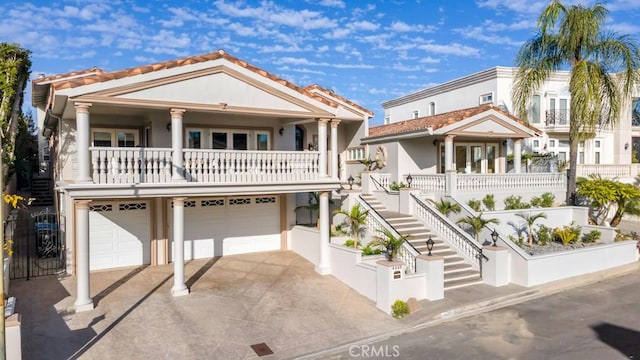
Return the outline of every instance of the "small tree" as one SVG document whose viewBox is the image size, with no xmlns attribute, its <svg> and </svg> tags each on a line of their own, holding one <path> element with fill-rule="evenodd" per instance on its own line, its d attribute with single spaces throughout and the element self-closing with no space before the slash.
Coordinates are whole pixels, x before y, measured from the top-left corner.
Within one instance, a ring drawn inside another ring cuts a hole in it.
<svg viewBox="0 0 640 360">
<path fill-rule="evenodd" d="M 515 215 L 523 219 L 526 223 L 528 228 L 528 232 L 529 246 L 533 246 L 533 226 L 537 220 L 543 218 L 547 219 L 547 215 L 544 213 L 530 214 L 532 213 L 516 213 Z"/>
<path fill-rule="evenodd" d="M 456 214 L 460 213 L 461 209 L 460 205 L 454 202 L 442 198 L 437 202 L 433 200 L 429 199 L 428 200 L 435 206 L 437 210 L 447 217 L 452 213 Z"/>
<path fill-rule="evenodd" d="M 578 195 L 583 196 L 591 209 L 589 213 L 590 220 L 594 223 L 599 225 L 603 225 L 612 210 L 616 209 L 610 224 L 613 227 L 618 226 L 622 218 L 625 213 L 636 215 L 640 215 L 640 189 L 630 184 L 626 184 L 611 180 L 594 177 L 589 179 L 582 179 L 578 183 Z"/>
<path fill-rule="evenodd" d="M 467 205 L 473 209 L 474 211 L 479 212 L 481 211 L 481 206 L 482 204 L 480 200 L 472 199 L 471 199 L 467 201 Z"/>
<path fill-rule="evenodd" d="M 467 216 L 458 220 L 457 223 L 460 224 L 465 224 L 469 226 L 473 232 L 474 237 L 477 243 L 479 241 L 479 235 L 482 229 L 483 228 L 490 223 L 499 224 L 499 220 L 495 218 L 485 219 L 481 211 L 478 215 L 472 216 Z"/>
<path fill-rule="evenodd" d="M 368 215 L 368 210 L 363 210 L 359 203 L 352 207 L 350 211 L 340 209 L 335 211 L 334 214 L 341 214 L 346 216 L 344 220 L 349 230 L 348 233 L 352 236 L 353 240 L 353 247 L 357 249 L 360 236 L 363 235 L 366 230 L 365 223 L 366 225 L 366 219 Z"/>
<path fill-rule="evenodd" d="M 409 235 L 402 235 L 396 236 L 391 232 L 387 229 L 382 229 L 384 230 L 379 231 L 379 235 L 374 238 L 370 245 L 380 247 L 383 251 L 388 248 L 391 244 L 393 249 L 389 256 L 392 261 L 396 256 L 404 242 L 408 239 Z"/>
</svg>

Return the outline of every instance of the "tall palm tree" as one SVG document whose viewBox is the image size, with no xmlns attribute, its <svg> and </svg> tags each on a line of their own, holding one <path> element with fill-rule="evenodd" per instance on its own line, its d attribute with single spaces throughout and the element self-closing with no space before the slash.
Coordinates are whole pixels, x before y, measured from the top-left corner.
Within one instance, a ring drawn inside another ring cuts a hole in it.
<svg viewBox="0 0 640 360">
<path fill-rule="evenodd" d="M 352 207 L 350 211 L 345 210 L 341 209 L 335 211 L 334 214 L 340 214 L 345 215 L 345 221 L 349 229 L 350 234 L 353 238 L 354 249 L 358 247 L 358 242 L 360 235 L 363 235 L 366 230 L 366 220 L 369 211 L 362 208 L 359 203 Z"/>
<path fill-rule="evenodd" d="M 483 228 L 490 223 L 499 224 L 499 220 L 495 218 L 486 219 L 482 217 L 482 212 L 475 216 L 471 215 L 461 218 L 456 222 L 459 224 L 464 224 L 469 225 L 473 232 L 476 242 L 479 242 L 479 235 Z"/>
<path fill-rule="evenodd" d="M 519 68 L 514 81 L 513 96 L 515 110 L 521 118 L 526 119 L 528 105 L 534 94 L 555 71 L 570 69 L 569 91 L 571 96 L 570 105 L 569 140 L 570 152 L 566 201 L 569 206 L 574 203 L 576 188 L 576 169 L 578 145 L 580 141 L 592 137 L 597 127 L 615 125 L 622 107 L 630 97 L 637 78 L 636 69 L 640 68 L 640 50 L 634 39 L 629 36 L 602 31 L 609 11 L 601 4 L 597 3 L 591 7 L 581 5 L 565 6 L 560 0 L 553 0 L 543 11 L 537 21 L 539 33 L 523 45 L 516 57 L 516 64 Z"/>
<path fill-rule="evenodd" d="M 530 214 L 532 213 L 516 213 L 515 215 L 521 218 L 525 221 L 528 228 L 528 232 L 529 246 L 533 246 L 533 237 L 532 228 L 536 221 L 542 218 L 547 218 L 547 215 L 544 213 Z"/>
</svg>

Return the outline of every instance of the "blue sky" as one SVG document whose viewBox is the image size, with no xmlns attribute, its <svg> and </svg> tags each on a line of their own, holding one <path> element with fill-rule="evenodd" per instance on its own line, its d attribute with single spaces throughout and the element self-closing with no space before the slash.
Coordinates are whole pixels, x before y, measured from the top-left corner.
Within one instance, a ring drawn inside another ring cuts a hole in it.
<svg viewBox="0 0 640 360">
<path fill-rule="evenodd" d="M 18 1 L 0 4 L 0 41 L 15 42 L 32 51 L 32 78 L 42 73 L 49 75 L 84 69 L 94 66 L 110 71 L 224 49 L 231 54 L 299 85 L 319 84 L 376 112 L 373 124 L 381 124 L 383 116 L 382 102 L 449 80 L 495 66 L 511 66 L 519 45 L 534 35 L 536 18 L 548 0 L 408 0 L 404 1 L 304 0 L 252 1 L 223 0 L 181 1 L 89 0 L 59 1 Z M 613 0 L 603 2 L 610 11 L 608 29 L 640 37 L 640 0 Z M 586 5 L 592 5 L 594 1 L 581 1 Z M 579 3 L 572 0 L 565 4 Z"/>
</svg>

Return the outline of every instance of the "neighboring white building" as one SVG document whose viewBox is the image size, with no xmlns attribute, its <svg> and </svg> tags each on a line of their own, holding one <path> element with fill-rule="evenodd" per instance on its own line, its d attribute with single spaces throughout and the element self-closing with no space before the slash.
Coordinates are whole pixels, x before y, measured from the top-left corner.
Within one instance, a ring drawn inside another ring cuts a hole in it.
<svg viewBox="0 0 640 360">
<path fill-rule="evenodd" d="M 513 113 L 513 105 L 511 95 L 516 68 L 508 67 L 495 67 L 441 84 L 398 98 L 383 103 L 385 124 L 387 124 L 474 107 L 484 104 L 493 104 L 509 113 Z M 595 137 L 580 143 L 577 162 L 584 175 L 592 171 L 604 172 L 605 176 L 632 177 L 637 174 L 637 166 L 632 166 L 632 150 L 638 150 L 636 157 L 640 161 L 640 103 L 636 97 L 626 103 L 616 127 L 612 129 L 600 129 Z M 569 152 L 568 136 L 569 132 L 570 96 L 568 89 L 569 72 L 556 72 L 533 97 L 527 119 L 531 125 L 543 131 L 540 137 L 527 139 L 523 143 L 523 151 L 531 153 L 554 153 L 562 161 L 568 160 Z"/>
<path fill-rule="evenodd" d="M 306 204 L 309 192 L 319 192 L 321 246 L 317 271 L 328 274 L 329 196 L 363 166 L 353 161 L 367 156 L 366 148 L 360 147 L 360 139 L 368 135 L 368 122 L 373 113 L 317 85 L 302 88 L 221 51 L 119 71 L 105 72 L 96 68 L 78 72 L 39 78 L 33 81 L 33 99 L 42 136 L 49 139 L 53 178 L 57 189 L 57 203 L 66 245 L 67 272 L 76 274 L 78 283 L 77 311 L 94 308 L 89 292 L 90 271 L 132 266 L 174 263 L 174 296 L 189 292 L 184 283 L 184 260 L 288 248 L 290 228 L 296 224 L 295 207 Z"/>
</svg>

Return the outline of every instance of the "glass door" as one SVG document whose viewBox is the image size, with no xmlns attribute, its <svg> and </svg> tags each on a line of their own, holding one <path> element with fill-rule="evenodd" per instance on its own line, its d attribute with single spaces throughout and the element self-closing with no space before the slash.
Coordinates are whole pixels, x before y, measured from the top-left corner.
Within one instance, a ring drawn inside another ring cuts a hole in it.
<svg viewBox="0 0 640 360">
<path fill-rule="evenodd" d="M 456 171 L 459 173 L 466 173 L 467 171 L 467 146 L 465 145 L 456 145 L 455 148 L 455 157 Z"/>
<path fill-rule="evenodd" d="M 496 173 L 497 147 L 499 146 L 496 144 L 487 144 L 486 149 L 486 158 L 487 166 L 486 173 Z"/>
<path fill-rule="evenodd" d="M 483 173 L 483 145 L 471 145 L 469 153 L 470 157 L 470 165 L 471 173 Z"/>
</svg>

